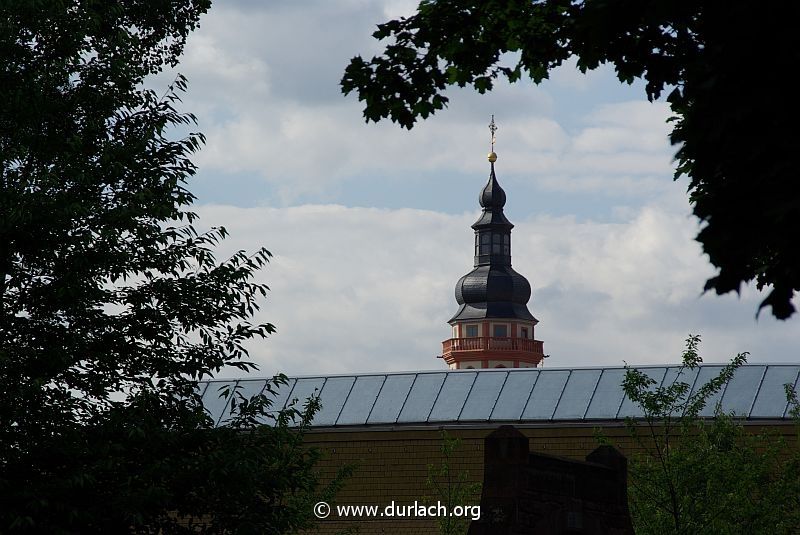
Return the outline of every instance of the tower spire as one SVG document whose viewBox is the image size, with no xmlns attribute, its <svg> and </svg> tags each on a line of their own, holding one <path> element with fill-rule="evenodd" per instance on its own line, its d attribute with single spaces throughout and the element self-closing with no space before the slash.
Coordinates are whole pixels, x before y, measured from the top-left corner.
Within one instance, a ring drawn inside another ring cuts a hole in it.
<svg viewBox="0 0 800 535">
<path fill-rule="evenodd" d="M 491 137 L 489 160 L 491 167 L 489 179 L 479 195 L 479 202 L 482 209 L 480 218 L 471 226 L 475 233 L 474 250 L 474 269 L 456 283 L 455 294 L 459 309 L 448 322 L 452 327 L 453 338 L 443 341 L 443 357 L 451 368 L 527 367 L 539 365 L 543 357 L 542 342 L 534 338 L 534 327 L 538 322 L 526 307 L 532 293 L 528 280 L 511 268 L 511 231 L 514 226 L 506 217 L 503 210 L 507 196 L 497 181 L 494 165 L 497 159 L 494 149 L 497 128 L 493 114 L 489 126 Z"/>
<path fill-rule="evenodd" d="M 494 148 L 496 141 L 496 132 L 498 128 L 492 115 L 488 126 L 491 134 L 491 151 L 488 156 L 490 164 L 490 172 L 489 179 L 479 195 L 479 203 L 483 210 L 480 217 L 472 227 L 476 232 L 475 267 L 488 264 L 505 265 L 511 266 L 510 243 L 510 233 L 513 226 L 503 213 L 503 208 L 506 202 L 506 194 L 498 182 L 494 167 L 497 157 Z"/>
</svg>

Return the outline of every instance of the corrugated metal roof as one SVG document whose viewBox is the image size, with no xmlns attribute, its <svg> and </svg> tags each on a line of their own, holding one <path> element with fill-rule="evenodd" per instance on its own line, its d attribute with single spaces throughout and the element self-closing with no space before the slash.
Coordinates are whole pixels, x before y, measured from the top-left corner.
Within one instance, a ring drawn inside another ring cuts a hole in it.
<svg viewBox="0 0 800 535">
<path fill-rule="evenodd" d="M 273 409 L 282 409 L 296 399 L 299 405 L 314 393 L 320 394 L 322 408 L 313 421 L 314 427 L 334 427 L 376 425 L 440 425 L 450 423 L 532 423 L 554 421 L 586 422 L 616 420 L 642 415 L 637 406 L 625 397 L 621 385 L 624 375 L 624 367 L 574 368 L 463 370 L 302 377 L 292 378 L 278 389 Z M 782 386 L 787 383 L 799 388 L 800 364 L 750 364 L 739 368 L 730 382 L 709 401 L 701 415 L 712 416 L 717 401 L 721 399 L 722 409 L 750 419 L 787 419 L 788 404 Z M 263 392 L 267 379 L 208 380 L 200 385 L 203 403 L 217 424 L 223 424 L 230 415 L 230 404 L 218 393 L 225 387 L 239 387 L 246 397 Z M 693 392 L 719 373 L 721 365 L 707 364 L 684 373 L 679 380 L 690 384 Z M 638 368 L 664 387 L 678 379 L 679 366 L 644 366 Z"/>
</svg>

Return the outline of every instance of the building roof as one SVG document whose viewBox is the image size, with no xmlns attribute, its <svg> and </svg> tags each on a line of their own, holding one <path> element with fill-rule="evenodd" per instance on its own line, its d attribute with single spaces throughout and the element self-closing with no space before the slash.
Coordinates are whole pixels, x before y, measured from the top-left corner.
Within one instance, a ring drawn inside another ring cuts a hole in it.
<svg viewBox="0 0 800 535">
<path fill-rule="evenodd" d="M 516 319 L 538 322 L 526 307 L 531 295 L 531 287 L 526 278 L 515 271 L 509 266 L 482 265 L 475 268 L 458 280 L 455 289 L 455 296 L 460 309 L 448 322 L 452 324 L 459 321 L 489 318 Z"/>
<path fill-rule="evenodd" d="M 518 425 L 558 422 L 592 423 L 602 421 L 620 421 L 627 417 L 641 417 L 642 413 L 624 394 L 621 385 L 625 372 L 623 367 L 597 367 L 593 368 L 565 368 L 458 370 L 295 377 L 278 389 L 273 409 L 280 410 L 294 399 L 302 401 L 315 393 L 320 396 L 322 408 L 313 421 L 314 428 L 349 428 L 355 426 L 437 426 L 457 424 L 481 425 L 507 423 Z M 783 385 L 789 383 L 797 390 L 800 377 L 800 364 L 749 364 L 739 368 L 729 383 L 710 399 L 700 416 L 711 417 L 718 400 L 723 410 L 750 419 L 788 419 L 788 406 Z M 207 380 L 200 385 L 203 402 L 217 424 L 223 424 L 230 414 L 229 403 L 218 394 L 223 386 L 236 387 L 247 397 L 261 393 L 268 379 Z M 691 385 L 692 393 L 719 373 L 723 365 L 705 364 L 693 370 L 686 370 L 680 380 Z M 667 386 L 676 380 L 679 366 L 637 366 L 660 385 Z"/>
</svg>

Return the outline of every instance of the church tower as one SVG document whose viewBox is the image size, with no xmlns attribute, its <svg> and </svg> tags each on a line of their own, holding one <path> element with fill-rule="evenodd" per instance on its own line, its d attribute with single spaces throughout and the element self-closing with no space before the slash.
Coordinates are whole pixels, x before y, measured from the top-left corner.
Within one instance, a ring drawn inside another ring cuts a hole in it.
<svg viewBox="0 0 800 535">
<path fill-rule="evenodd" d="M 496 177 L 495 164 L 497 158 L 494 149 L 496 127 L 493 116 L 489 127 L 491 132 L 490 173 L 488 181 L 478 197 L 482 212 L 479 218 L 472 226 L 475 232 L 474 251 L 474 269 L 459 279 L 454 290 L 459 309 L 448 322 L 452 327 L 452 338 L 443 342 L 443 357 L 451 369 L 478 368 L 502 368 L 537 367 L 543 360 L 543 342 L 534 339 L 534 328 L 538 321 L 526 307 L 532 293 L 528 280 L 511 268 L 511 231 L 513 225 L 502 212 L 507 198 Z"/>
</svg>

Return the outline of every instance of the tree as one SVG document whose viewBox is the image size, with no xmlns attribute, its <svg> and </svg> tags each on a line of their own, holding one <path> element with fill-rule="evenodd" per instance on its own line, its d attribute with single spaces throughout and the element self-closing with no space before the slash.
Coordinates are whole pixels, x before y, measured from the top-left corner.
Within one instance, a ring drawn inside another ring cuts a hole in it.
<svg viewBox="0 0 800 535">
<path fill-rule="evenodd" d="M 708 401 L 732 376 L 734 372 L 746 360 L 746 353 L 737 355 L 716 377 L 693 392 L 684 377 L 703 361 L 698 354 L 699 336 L 690 336 L 675 381 L 658 387 L 655 381 L 639 370 L 627 368 L 623 388 L 627 396 L 643 410 L 643 424 L 628 418 L 627 425 L 640 453 L 631 455 L 629 497 L 633 522 L 637 533 L 662 535 L 666 533 L 682 534 L 795 533 L 800 516 L 800 451 L 794 449 L 781 438 L 767 433 L 756 435 L 748 434 L 732 415 L 723 414 L 717 405 L 713 420 L 706 422 L 698 416 Z"/>
<path fill-rule="evenodd" d="M 189 157 L 204 141 L 199 132 L 172 139 L 195 124 L 194 116 L 176 111 L 186 81 L 179 76 L 162 97 L 143 87 L 144 78 L 176 64 L 187 37 L 211 3 L 207 0 L 0 2 L 0 393 L 0 530 L 4 532 L 68 533 L 183 532 L 189 519 L 206 519 L 210 532 L 283 532 L 308 526 L 311 509 L 295 506 L 319 492 L 313 472 L 314 454 L 299 450 L 301 436 L 287 430 L 294 416 L 302 430 L 318 405 L 279 414 L 274 427 L 242 428 L 269 409 L 269 392 L 240 406 L 229 427 L 217 429 L 200 404 L 197 382 L 228 366 L 252 371 L 245 343 L 266 337 L 274 326 L 251 321 L 267 288 L 252 277 L 270 258 L 265 248 L 217 261 L 212 248 L 227 235 L 223 227 L 200 235 L 191 225 L 197 216 L 186 209 L 194 198 L 184 185 L 196 170 Z"/>
<path fill-rule="evenodd" d="M 798 3 L 772 3 L 756 6 L 739 2 L 673 2 L 621 0 L 422 0 L 415 15 L 379 25 L 374 38 L 389 40 L 383 54 L 366 61 L 359 56 L 352 59 L 340 84 L 345 95 L 355 90 L 365 103 L 364 116 L 368 122 L 388 118 L 407 128 L 446 106 L 448 99 L 443 93 L 448 86 L 471 86 L 481 93 L 491 90 L 496 79 L 502 76 L 513 82 L 526 75 L 539 84 L 552 70 L 574 55 L 582 72 L 606 63 L 613 63 L 620 81 L 645 80 L 647 97 L 654 101 L 667 90 L 675 124 L 670 139 L 678 148 L 676 178 L 687 175 L 693 212 L 704 225 L 696 238 L 719 272 L 704 287 L 719 294 L 740 290 L 743 283 L 754 281 L 759 289 L 771 289 L 759 308 L 770 307 L 774 316 L 784 320 L 796 312 L 791 300 L 800 283 L 800 192 L 792 157 L 800 139 L 797 127 L 798 114 L 784 76 L 788 67 L 800 63 L 800 47 L 792 23 L 800 14 Z M 515 52 L 516 64 L 501 65 L 501 54 Z"/>
<path fill-rule="evenodd" d="M 440 465 L 428 464 L 427 471 L 426 486 L 435 496 L 426 498 L 426 503 L 433 505 L 433 498 L 449 512 L 453 512 L 456 507 L 469 507 L 465 504 L 473 503 L 480 495 L 481 483 L 470 483 L 468 471 L 454 472 L 453 464 L 456 452 L 461 445 L 461 440 L 456 437 L 452 437 L 443 429 L 440 435 L 442 442 L 441 448 L 442 460 Z M 467 534 L 472 517 L 465 515 L 459 516 L 440 515 L 436 518 L 440 535 L 460 535 Z"/>
</svg>

